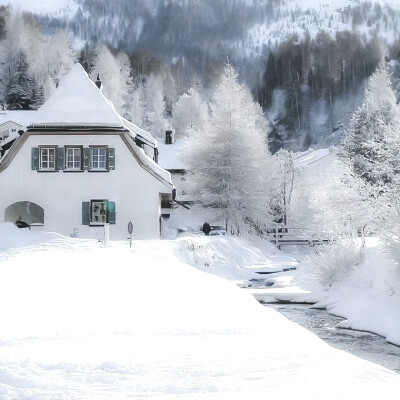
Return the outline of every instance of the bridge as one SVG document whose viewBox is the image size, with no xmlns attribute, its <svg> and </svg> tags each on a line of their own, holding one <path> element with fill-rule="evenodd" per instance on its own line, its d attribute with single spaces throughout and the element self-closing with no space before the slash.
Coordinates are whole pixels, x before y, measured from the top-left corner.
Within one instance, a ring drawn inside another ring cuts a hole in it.
<svg viewBox="0 0 400 400">
<path fill-rule="evenodd" d="M 331 240 L 328 234 L 321 236 L 321 234 L 317 235 L 312 228 L 287 226 L 281 225 L 277 225 L 274 230 L 269 233 L 271 242 L 276 245 L 279 249 L 283 246 L 293 245 L 295 246 L 299 245 L 312 247 L 316 245 L 328 244 Z"/>
</svg>

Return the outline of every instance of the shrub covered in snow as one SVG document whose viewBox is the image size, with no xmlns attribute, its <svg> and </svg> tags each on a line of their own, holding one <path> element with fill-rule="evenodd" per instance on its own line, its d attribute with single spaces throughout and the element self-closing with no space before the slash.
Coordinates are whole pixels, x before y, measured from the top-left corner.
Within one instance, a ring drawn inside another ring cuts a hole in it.
<svg viewBox="0 0 400 400">
<path fill-rule="evenodd" d="M 400 289 L 400 238 L 397 236 L 385 237 L 385 245 L 384 250 L 387 256 L 389 263 L 389 268 L 394 272 L 396 276 L 396 280 Z"/>
<path fill-rule="evenodd" d="M 355 239 L 347 239 L 322 247 L 317 247 L 314 251 L 309 253 L 307 260 L 308 270 L 312 277 L 321 283 L 324 287 L 330 287 L 335 283 L 340 282 L 348 278 L 356 271 L 363 260 L 365 255 L 364 248 L 364 243 L 361 243 Z"/>
</svg>

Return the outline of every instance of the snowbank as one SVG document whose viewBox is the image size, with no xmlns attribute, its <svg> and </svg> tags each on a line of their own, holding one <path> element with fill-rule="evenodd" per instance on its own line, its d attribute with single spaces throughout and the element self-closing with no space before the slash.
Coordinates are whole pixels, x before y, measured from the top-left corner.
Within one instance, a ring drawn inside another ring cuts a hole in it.
<svg viewBox="0 0 400 400">
<path fill-rule="evenodd" d="M 175 255 L 183 262 L 193 266 L 203 271 L 215 274 L 230 280 L 260 278 L 256 271 L 270 270 L 272 272 L 276 270 L 281 271 L 285 262 L 295 265 L 298 262 L 292 257 L 283 255 L 275 246 L 263 240 L 252 240 L 227 236 L 216 236 L 192 235 L 188 234 L 170 242 L 175 250 Z"/>
<path fill-rule="evenodd" d="M 310 301 L 311 298 L 317 302 L 316 307 L 324 307 L 331 313 L 347 319 L 339 325 L 343 327 L 373 332 L 378 334 L 395 344 L 400 345 L 400 279 L 386 250 L 383 242 L 376 238 L 366 238 L 366 256 L 361 265 L 347 278 L 335 283 L 329 288 L 322 286 L 309 276 L 309 269 L 306 264 L 300 267 L 297 282 L 301 287 L 308 289 L 312 292 L 311 297 L 309 295 L 303 296 L 302 300 Z"/>
<path fill-rule="evenodd" d="M 102 248 L 96 241 L 57 237 L 47 238 L 2 226 L 1 240 L 9 234 L 27 244 L 37 241 L 35 245 L 2 251 L 0 269 L 0 399 L 104 399 L 141 398 L 164 399 L 265 399 L 266 395 L 282 399 L 328 399 L 389 397 L 400 389 L 400 377 L 384 368 L 331 348 L 315 336 L 271 309 L 261 306 L 248 292 L 221 278 L 198 270 L 183 263 L 176 257 L 194 259 L 183 248 L 190 242 L 202 245 L 206 241 L 196 239 L 172 241 L 135 241 L 131 250 L 126 242 L 113 242 L 109 248 Z M 215 250 L 230 251 L 239 244 L 222 241 L 212 245 Z M 251 250 L 243 250 L 245 264 L 262 256 Z"/>
</svg>

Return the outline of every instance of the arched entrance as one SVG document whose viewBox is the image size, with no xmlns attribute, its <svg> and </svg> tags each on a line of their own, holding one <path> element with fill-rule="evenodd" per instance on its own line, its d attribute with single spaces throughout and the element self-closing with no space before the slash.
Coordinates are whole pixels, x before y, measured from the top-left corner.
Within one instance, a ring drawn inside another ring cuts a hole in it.
<svg viewBox="0 0 400 400">
<path fill-rule="evenodd" d="M 28 201 L 21 201 L 13 204 L 7 207 L 5 211 L 5 222 L 11 222 L 16 224 L 20 228 L 28 227 L 32 225 L 44 225 L 44 212 L 43 208 L 36 204 L 32 202 Z"/>
</svg>

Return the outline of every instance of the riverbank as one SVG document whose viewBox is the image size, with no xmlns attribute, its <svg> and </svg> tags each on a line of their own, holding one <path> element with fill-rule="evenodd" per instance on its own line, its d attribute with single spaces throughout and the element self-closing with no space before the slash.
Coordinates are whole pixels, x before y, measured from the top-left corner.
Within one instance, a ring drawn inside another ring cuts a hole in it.
<svg viewBox="0 0 400 400">
<path fill-rule="evenodd" d="M 394 371 L 400 374 L 400 347 L 394 345 L 387 342 L 384 338 L 373 333 L 340 328 L 340 323 L 343 322 L 343 318 L 335 316 L 322 309 L 316 309 L 309 305 L 303 304 L 283 303 L 264 304 L 281 313 L 291 321 L 299 324 L 310 331 L 314 333 L 328 344 L 338 349 L 343 350 L 362 358 L 375 363 L 381 365 Z"/>
<path fill-rule="evenodd" d="M 389 397 L 400 390 L 400 376 L 386 369 L 332 348 L 314 335 L 274 311 L 262 306 L 247 292 L 228 280 L 200 271 L 181 261 L 183 257 L 200 262 L 192 253 L 191 244 L 207 250 L 215 266 L 227 263 L 233 268 L 246 258 L 262 262 L 266 255 L 251 247 L 234 254 L 248 254 L 234 263 L 217 255 L 224 247 L 229 250 L 247 247 L 245 243 L 223 239 L 160 241 L 135 241 L 131 249 L 127 242 L 111 242 L 110 248 L 104 248 L 97 241 L 68 238 L 53 234 L 33 235 L 24 231 L 23 245 L 0 251 L 0 318 L 2 325 L 0 336 L 0 397 L 5 400 L 28 398 L 35 400 L 95 398 L 101 400 L 133 398 L 197 400 L 206 397 L 210 399 L 263 399 L 266 395 L 282 399 L 320 399 L 337 400 L 349 397 L 375 400 L 379 396 Z M 17 242 L 20 231 L 11 231 Z M 211 268 L 203 264 L 200 268 Z"/>
<path fill-rule="evenodd" d="M 365 247 L 365 254 L 359 265 L 330 285 L 323 286 L 315 275 L 307 260 L 299 264 L 298 272 L 291 281 L 291 285 L 301 287 L 306 293 L 296 299 L 301 302 L 311 302 L 316 303 L 314 307 L 324 308 L 330 313 L 346 319 L 340 323 L 340 327 L 358 330 L 372 332 L 384 337 L 390 342 L 400 346 L 400 275 L 397 261 L 392 256 L 383 242 L 376 238 L 366 238 Z"/>
</svg>

